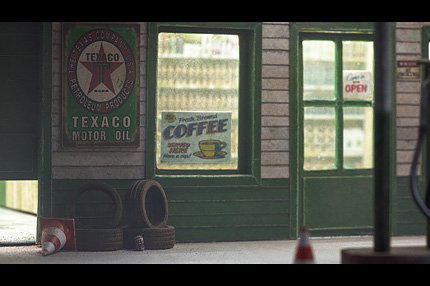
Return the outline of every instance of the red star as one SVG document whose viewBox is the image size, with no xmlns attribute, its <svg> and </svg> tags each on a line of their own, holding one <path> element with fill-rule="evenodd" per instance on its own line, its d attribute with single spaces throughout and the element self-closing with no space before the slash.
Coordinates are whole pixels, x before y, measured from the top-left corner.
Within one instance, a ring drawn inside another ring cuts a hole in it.
<svg viewBox="0 0 430 286">
<path fill-rule="evenodd" d="M 103 83 L 112 93 L 116 94 L 114 88 L 112 80 L 111 75 L 115 70 L 123 64 L 123 62 L 107 62 L 102 43 L 99 50 L 99 58 L 103 59 L 105 60 L 99 60 L 95 62 L 85 62 L 81 61 L 81 64 L 85 67 L 92 73 L 92 77 L 87 94 L 94 90 L 99 84 Z"/>
</svg>

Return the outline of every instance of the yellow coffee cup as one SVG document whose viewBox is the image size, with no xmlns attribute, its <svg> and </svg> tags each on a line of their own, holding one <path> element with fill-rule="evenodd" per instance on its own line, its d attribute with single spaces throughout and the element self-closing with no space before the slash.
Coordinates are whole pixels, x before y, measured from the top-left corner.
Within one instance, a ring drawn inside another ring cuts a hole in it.
<svg viewBox="0 0 430 286">
<path fill-rule="evenodd" d="M 219 151 L 220 153 L 221 149 L 226 147 L 227 145 L 227 143 L 219 140 L 204 140 L 199 142 L 199 147 L 201 151 L 205 157 L 212 157 L 219 156 Z"/>
</svg>

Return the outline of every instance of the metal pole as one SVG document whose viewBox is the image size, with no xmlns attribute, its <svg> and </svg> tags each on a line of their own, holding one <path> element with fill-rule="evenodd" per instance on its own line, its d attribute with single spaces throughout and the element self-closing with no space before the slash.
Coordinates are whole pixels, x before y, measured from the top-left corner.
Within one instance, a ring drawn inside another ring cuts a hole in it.
<svg viewBox="0 0 430 286">
<path fill-rule="evenodd" d="M 390 182 L 390 138 L 390 115 L 393 110 L 392 102 L 393 94 L 393 79 L 392 75 L 394 62 L 393 57 L 392 45 L 394 37 L 390 28 L 391 23 L 385 22 L 376 22 L 374 34 L 375 38 L 374 42 L 375 48 L 375 110 L 374 116 L 375 122 L 374 135 L 374 173 L 375 177 L 374 182 L 374 252 L 388 252 L 390 249 Z"/>
</svg>

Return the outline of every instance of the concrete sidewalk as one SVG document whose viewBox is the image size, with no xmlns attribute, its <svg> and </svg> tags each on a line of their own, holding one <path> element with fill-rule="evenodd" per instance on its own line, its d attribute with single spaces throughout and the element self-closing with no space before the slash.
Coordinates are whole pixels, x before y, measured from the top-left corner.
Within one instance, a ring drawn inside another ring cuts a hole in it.
<svg viewBox="0 0 430 286">
<path fill-rule="evenodd" d="M 177 243 L 172 249 L 162 250 L 147 250 L 141 251 L 121 250 L 109 252 L 70 252 L 62 251 L 46 256 L 40 255 L 40 246 L 18 246 L 14 247 L 8 246 L 0 247 L 0 264 L 122 264 L 292 264 L 295 255 L 297 244 L 297 240 L 283 240 L 281 241 L 258 241 L 203 243 Z M 350 248 L 373 247 L 373 237 L 360 237 L 356 238 L 311 239 L 312 246 L 316 262 L 320 264 L 340 264 L 341 249 Z M 405 246 L 425 246 L 425 236 L 411 236 L 409 237 L 393 237 L 391 241 L 392 247 Z"/>
<path fill-rule="evenodd" d="M 37 216 L 32 214 L 25 213 L 2 207 L 0 207 L 0 246 L 11 245 L 23 245 L 34 244 L 36 240 Z"/>
<path fill-rule="evenodd" d="M 32 215 L 25 214 L 0 207 L 0 264 L 93 264 L 192 264 L 289 264 L 293 262 L 298 241 L 296 240 L 259 241 L 203 243 L 177 243 L 172 249 L 162 250 L 147 250 L 143 251 L 121 250 L 109 252 L 70 252 L 62 251 L 46 256 L 41 255 L 39 246 L 34 245 L 37 217 Z M 340 264 L 341 249 L 352 248 L 368 248 L 373 246 L 373 238 L 369 237 L 327 238 L 311 238 L 311 243 L 316 262 L 322 264 Z M 410 236 L 406 237 L 392 237 L 391 242 L 392 247 L 409 246 L 424 246 L 426 242 L 425 236 Z"/>
</svg>

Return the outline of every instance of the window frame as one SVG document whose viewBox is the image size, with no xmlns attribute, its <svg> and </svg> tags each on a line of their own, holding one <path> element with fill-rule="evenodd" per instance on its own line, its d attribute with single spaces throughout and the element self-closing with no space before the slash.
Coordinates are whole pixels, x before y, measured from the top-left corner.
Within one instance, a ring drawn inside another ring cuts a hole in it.
<svg viewBox="0 0 430 286">
<path fill-rule="evenodd" d="M 150 179 L 157 179 L 169 184 L 217 184 L 257 184 L 260 179 L 261 122 L 261 88 L 262 44 L 262 23 L 235 23 L 217 22 L 213 23 L 205 22 L 201 23 L 151 22 L 148 26 L 147 79 L 146 115 L 145 178 Z M 156 156 L 156 116 L 157 104 L 156 100 L 157 88 L 158 44 L 158 34 L 162 32 L 233 34 L 238 35 L 240 43 L 239 74 L 239 155 L 238 170 L 175 170 L 157 169 Z"/>
<path fill-rule="evenodd" d="M 300 112 L 299 125 L 299 130 L 304 130 L 304 109 L 306 107 L 323 107 L 334 108 L 335 114 L 335 157 L 334 161 L 335 167 L 331 169 L 311 170 L 304 169 L 304 131 L 302 131 L 299 138 L 300 158 L 300 171 L 309 174 L 334 173 L 369 174 L 373 172 L 374 167 L 370 168 L 345 168 L 344 159 L 344 109 L 350 107 L 373 107 L 374 97 L 370 100 L 363 100 L 345 99 L 343 95 L 343 78 L 342 74 L 343 68 L 343 64 L 342 41 L 369 41 L 374 42 L 373 34 L 364 33 L 352 33 L 338 31 L 334 32 L 328 31 L 324 32 L 314 31 L 299 32 L 299 93 L 298 100 Z M 307 40 L 326 40 L 333 41 L 335 46 L 335 79 L 334 87 L 335 99 L 309 99 L 307 100 L 303 98 L 303 75 L 304 71 L 303 58 L 303 48 L 302 43 Z M 374 76 L 374 68 L 373 70 L 373 78 Z"/>
</svg>

